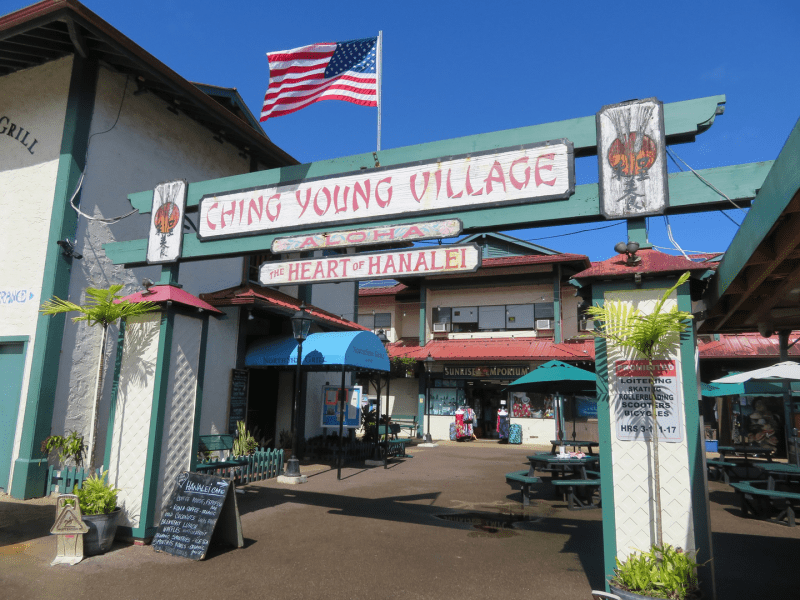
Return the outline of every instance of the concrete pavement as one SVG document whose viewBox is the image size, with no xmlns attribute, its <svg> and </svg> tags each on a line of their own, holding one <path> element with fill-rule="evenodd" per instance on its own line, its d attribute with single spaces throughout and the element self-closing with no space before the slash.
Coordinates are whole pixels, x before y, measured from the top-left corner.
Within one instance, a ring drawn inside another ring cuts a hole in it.
<svg viewBox="0 0 800 600">
<path fill-rule="evenodd" d="M 245 493 L 237 496 L 246 545 L 241 550 L 213 546 L 205 560 L 198 562 L 157 553 L 150 547 L 117 543 L 109 554 L 84 559 L 78 566 L 48 566 L 55 554 L 55 537 L 48 535 L 54 516 L 53 498 L 21 502 L 0 496 L 0 589 L 6 598 L 151 598 L 192 599 L 240 597 L 354 599 L 368 598 L 445 599 L 466 597 L 589 600 L 591 589 L 603 588 L 601 510 L 571 511 L 543 485 L 529 509 L 523 510 L 519 492 L 512 491 L 502 475 L 524 467 L 534 447 L 472 442 L 411 449 L 415 458 L 390 462 L 390 468 L 347 466 L 340 482 L 330 466 L 304 464 L 301 468 L 309 483 L 296 486 L 282 485 L 273 480 L 245 486 Z M 800 581 L 796 560 L 800 546 L 800 529 L 742 518 L 730 486 L 710 483 L 718 597 L 724 600 L 797 597 Z"/>
</svg>

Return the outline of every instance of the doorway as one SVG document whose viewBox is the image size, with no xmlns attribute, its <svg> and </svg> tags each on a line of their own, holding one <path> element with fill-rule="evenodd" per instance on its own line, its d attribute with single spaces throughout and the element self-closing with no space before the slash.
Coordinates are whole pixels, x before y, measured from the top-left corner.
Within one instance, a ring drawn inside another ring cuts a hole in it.
<svg viewBox="0 0 800 600">
<path fill-rule="evenodd" d="M 276 436 L 278 392 L 279 382 L 279 371 L 275 369 L 255 368 L 257 369 L 249 369 L 248 407 L 246 424 L 248 429 L 255 438 L 260 446 L 276 448 L 278 444 Z"/>
<path fill-rule="evenodd" d="M 21 395 L 27 340 L 27 336 L 24 340 L 4 341 L 0 337 L 0 489 L 8 490 L 9 477 Z"/>
</svg>

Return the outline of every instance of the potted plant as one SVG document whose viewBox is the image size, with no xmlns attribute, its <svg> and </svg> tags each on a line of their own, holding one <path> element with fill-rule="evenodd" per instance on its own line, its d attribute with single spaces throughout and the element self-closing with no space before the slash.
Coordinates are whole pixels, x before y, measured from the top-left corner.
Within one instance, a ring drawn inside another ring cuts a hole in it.
<svg viewBox="0 0 800 600">
<path fill-rule="evenodd" d="M 625 600 L 667 599 L 672 600 L 685 600 L 699 597 L 699 591 L 696 570 L 699 565 L 695 560 L 695 556 L 667 544 L 660 547 L 653 545 L 649 552 L 637 552 L 632 554 L 623 562 L 617 559 L 614 577 L 609 582 L 611 592 Z"/>
<path fill-rule="evenodd" d="M 106 480 L 108 471 L 105 471 L 100 478 L 96 473 L 85 480 L 80 488 L 76 487 L 74 492 L 77 496 L 83 520 L 90 530 L 84 535 L 84 553 L 88 555 L 103 554 L 111 548 L 116 532 L 121 510 L 117 505 L 117 495 L 119 490 L 110 485 Z"/>
<path fill-rule="evenodd" d="M 258 444 L 254 437 L 247 429 L 244 421 L 237 421 L 237 434 L 233 441 L 231 453 L 234 457 L 241 457 L 253 455 L 258 448 Z"/>
</svg>

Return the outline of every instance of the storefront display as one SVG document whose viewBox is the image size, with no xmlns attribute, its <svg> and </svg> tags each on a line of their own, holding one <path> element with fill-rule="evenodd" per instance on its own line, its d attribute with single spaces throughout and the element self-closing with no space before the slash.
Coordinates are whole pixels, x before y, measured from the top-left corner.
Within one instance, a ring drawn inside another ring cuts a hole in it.
<svg viewBox="0 0 800 600">
<path fill-rule="evenodd" d="M 458 406 L 464 403 L 465 397 L 464 390 L 456 388 L 439 388 L 430 388 L 430 403 L 431 415 L 454 415 Z"/>
<path fill-rule="evenodd" d="M 554 419 L 553 401 L 551 396 L 542 394 L 522 392 L 514 392 L 510 394 L 511 412 L 511 416 L 515 418 L 527 418 Z"/>
</svg>

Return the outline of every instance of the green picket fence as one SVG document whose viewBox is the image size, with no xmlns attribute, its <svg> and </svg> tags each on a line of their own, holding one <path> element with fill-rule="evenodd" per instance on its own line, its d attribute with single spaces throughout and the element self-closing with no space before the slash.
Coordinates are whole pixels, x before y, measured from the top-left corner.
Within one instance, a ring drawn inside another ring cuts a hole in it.
<svg viewBox="0 0 800 600">
<path fill-rule="evenodd" d="M 237 457 L 237 461 L 243 463 L 235 466 L 224 465 L 217 469 L 206 467 L 217 462 L 225 463 L 226 460 L 213 459 L 197 463 L 204 465 L 203 473 L 233 478 L 238 485 L 244 485 L 256 481 L 274 478 L 283 474 L 284 450 L 280 449 L 270 449 L 258 448 L 253 454 L 245 457 Z"/>
<path fill-rule="evenodd" d="M 48 468 L 46 491 L 46 496 L 57 491 L 62 494 L 71 494 L 76 485 L 81 488 L 84 480 L 90 477 L 92 473 L 91 469 L 86 469 L 72 466 L 68 466 L 58 469 L 51 465 Z M 100 469 L 96 469 L 95 472 L 98 477 L 103 475 Z"/>
</svg>

